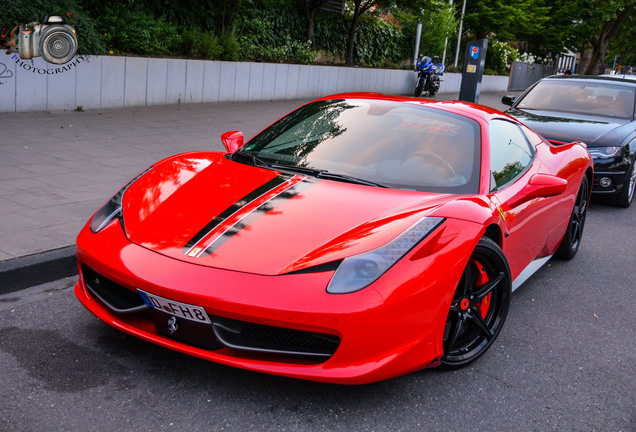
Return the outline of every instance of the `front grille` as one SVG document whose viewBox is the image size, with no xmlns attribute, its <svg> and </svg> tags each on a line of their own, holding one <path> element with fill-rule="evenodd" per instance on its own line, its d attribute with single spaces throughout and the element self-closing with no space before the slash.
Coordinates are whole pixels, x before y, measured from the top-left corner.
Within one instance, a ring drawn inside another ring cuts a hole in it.
<svg viewBox="0 0 636 432">
<path fill-rule="evenodd" d="M 133 313 L 138 312 L 147 308 L 147 306 L 137 292 L 123 287 L 112 281 L 83 264 L 82 269 L 83 278 L 86 285 L 87 289 L 105 305 L 116 313 Z"/>
<path fill-rule="evenodd" d="M 191 322 L 182 318 L 177 318 L 175 328 L 169 329 L 168 320 L 174 317 L 165 311 L 154 309 L 148 306 L 137 292 L 124 287 L 83 265 L 82 270 L 84 281 L 89 292 L 110 310 L 122 314 L 130 314 L 144 311 L 144 316 L 153 322 L 158 333 L 170 338 L 179 340 L 188 344 L 211 350 L 217 350 L 225 347 L 246 352 L 272 354 L 316 362 L 324 362 L 332 356 L 340 344 L 340 338 L 330 334 L 290 329 L 279 327 L 257 324 L 210 315 L 212 325 Z"/>
<path fill-rule="evenodd" d="M 219 317 L 213 317 L 213 327 L 217 337 L 225 345 L 231 348 L 248 351 L 278 354 L 323 361 L 331 357 L 338 347 L 341 340 L 336 336 L 323 333 L 311 332 L 264 325 L 251 323 Z"/>
</svg>

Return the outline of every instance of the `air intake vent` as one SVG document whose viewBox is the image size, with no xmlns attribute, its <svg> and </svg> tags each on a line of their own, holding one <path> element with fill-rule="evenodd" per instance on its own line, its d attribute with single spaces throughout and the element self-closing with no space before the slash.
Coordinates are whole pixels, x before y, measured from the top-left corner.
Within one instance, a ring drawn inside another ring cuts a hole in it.
<svg viewBox="0 0 636 432">
<path fill-rule="evenodd" d="M 113 311 L 119 313 L 134 313 L 145 309 L 148 307 L 138 293 L 123 287 L 110 280 L 84 265 L 81 269 L 86 286 L 90 293 L 102 302 L 106 306 Z"/>
<path fill-rule="evenodd" d="M 223 344 L 233 349 L 257 352 L 285 355 L 321 361 L 327 360 L 338 348 L 340 340 L 337 336 L 323 333 L 311 332 L 257 324 L 223 318 L 215 317 L 213 321 L 213 327 L 216 335 Z"/>
</svg>

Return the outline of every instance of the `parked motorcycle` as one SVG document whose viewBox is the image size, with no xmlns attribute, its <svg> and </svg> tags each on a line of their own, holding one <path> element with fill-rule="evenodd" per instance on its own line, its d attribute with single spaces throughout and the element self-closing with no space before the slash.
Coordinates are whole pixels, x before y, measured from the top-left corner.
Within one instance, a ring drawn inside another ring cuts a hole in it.
<svg viewBox="0 0 636 432">
<path fill-rule="evenodd" d="M 440 89 L 441 76 L 445 70 L 445 66 L 439 62 L 439 57 L 435 56 L 432 60 L 431 57 L 425 56 L 420 54 L 416 63 L 416 71 L 418 74 L 418 79 L 414 94 L 415 97 L 419 97 L 423 92 L 428 93 L 429 96 L 434 96 Z"/>
</svg>

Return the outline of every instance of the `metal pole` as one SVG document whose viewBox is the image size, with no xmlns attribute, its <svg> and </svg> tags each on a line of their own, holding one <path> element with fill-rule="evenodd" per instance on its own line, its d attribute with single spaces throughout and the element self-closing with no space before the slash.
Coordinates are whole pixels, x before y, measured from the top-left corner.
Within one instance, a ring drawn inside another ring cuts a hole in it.
<svg viewBox="0 0 636 432">
<path fill-rule="evenodd" d="M 464 0 L 463 5 L 460 21 L 460 23 L 458 35 L 457 47 L 454 65 L 456 69 L 458 65 L 458 60 L 461 42 L 461 38 L 463 26 L 463 20 L 465 12 L 466 4 L 466 0 Z"/>
<path fill-rule="evenodd" d="M 416 33 L 416 37 L 415 50 L 413 64 L 416 64 L 418 55 L 419 55 L 420 42 L 422 27 L 421 21 L 417 26 Z"/>
<path fill-rule="evenodd" d="M 448 40 L 448 36 L 445 37 L 444 52 L 443 50 L 442 64 L 445 64 L 446 53 Z M 453 0 L 450 0 L 450 8 L 452 12 L 453 3 Z"/>
</svg>

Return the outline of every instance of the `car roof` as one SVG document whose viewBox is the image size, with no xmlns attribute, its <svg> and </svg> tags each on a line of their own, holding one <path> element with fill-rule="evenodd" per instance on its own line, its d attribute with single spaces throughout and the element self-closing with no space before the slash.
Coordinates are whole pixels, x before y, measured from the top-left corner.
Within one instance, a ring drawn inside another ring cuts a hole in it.
<svg viewBox="0 0 636 432">
<path fill-rule="evenodd" d="M 437 100 L 402 96 L 385 95 L 380 93 L 372 92 L 353 92 L 349 93 L 334 94 L 317 99 L 318 100 L 341 99 L 361 99 L 391 101 L 417 105 L 439 109 L 452 112 L 475 119 L 479 118 L 487 122 L 494 117 L 509 117 L 500 111 L 493 108 L 473 103 L 456 100 L 441 101 Z"/>
<path fill-rule="evenodd" d="M 622 75 L 557 75 L 553 75 L 544 78 L 543 80 L 563 80 L 582 81 L 591 82 L 595 81 L 600 82 L 607 82 L 620 83 L 631 86 L 636 85 L 636 76 L 633 78 L 626 78 Z"/>
<path fill-rule="evenodd" d="M 636 81 L 636 75 L 624 74 L 603 74 L 598 76 L 602 77 L 606 77 L 619 78 L 628 80 L 632 80 Z"/>
</svg>

